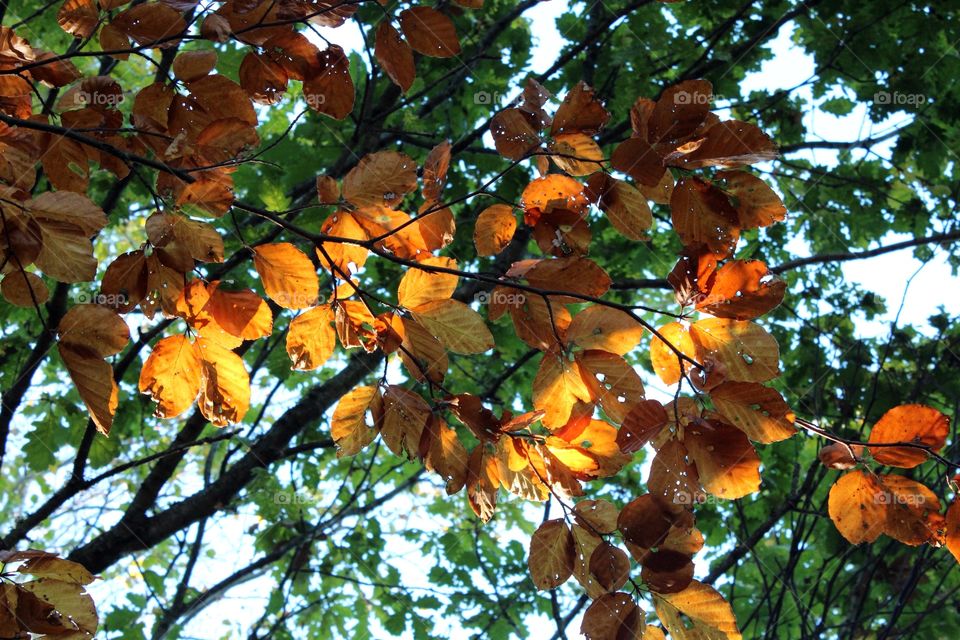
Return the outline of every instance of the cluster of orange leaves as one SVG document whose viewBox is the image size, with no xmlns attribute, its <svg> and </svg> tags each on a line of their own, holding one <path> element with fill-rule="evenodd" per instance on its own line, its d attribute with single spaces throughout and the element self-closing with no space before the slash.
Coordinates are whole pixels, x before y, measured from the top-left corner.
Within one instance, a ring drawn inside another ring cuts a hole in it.
<svg viewBox="0 0 960 640">
<path fill-rule="evenodd" d="M 925 544 L 946 547 L 960 562 L 960 501 L 955 500 L 945 514 L 941 513 L 941 503 L 936 494 L 922 483 L 902 475 L 877 473 L 866 466 L 842 475 L 830 489 L 828 511 L 839 532 L 851 543 L 874 542 L 882 533 L 910 546 Z M 936 409 L 921 405 L 902 405 L 888 410 L 873 427 L 866 444 L 833 443 L 820 450 L 820 459 L 827 467 L 847 470 L 869 461 L 879 465 L 912 470 L 944 447 L 949 431 L 949 419 Z M 896 446 L 905 443 L 913 446 Z"/>
<path fill-rule="evenodd" d="M 530 571 L 538 588 L 557 588 L 573 575 L 593 600 L 581 628 L 590 639 L 662 636 L 624 588 L 635 560 L 663 625 L 675 637 L 740 637 L 730 607 L 714 589 L 693 579 L 693 555 L 704 545 L 692 510 L 707 494 L 732 500 L 760 489 L 759 459 L 752 443 L 778 442 L 794 434 L 794 415 L 776 389 L 764 385 L 780 372 L 777 341 L 754 320 L 780 304 L 786 286 L 760 261 L 733 258 L 742 231 L 782 221 L 786 210 L 774 190 L 742 167 L 776 157 L 775 144 L 753 124 L 719 118 L 709 110 L 713 90 L 706 80 L 683 81 L 654 100 L 639 98 L 630 112 L 633 133 L 606 158 L 596 139 L 611 115 L 586 84 L 575 85 L 552 115 L 545 110 L 550 93 L 529 80 L 517 105 L 497 113 L 490 128 L 498 152 L 513 163 L 532 158 L 539 175 L 521 193 L 522 220 L 545 257 L 515 262 L 489 293 L 488 321 L 509 315 L 518 339 L 543 353 L 533 384 L 530 413 L 495 415 L 477 395 L 444 388 L 449 352 L 471 356 L 496 347 L 483 316 L 455 296 L 462 273 L 453 259 L 436 254 L 452 241 L 457 225 L 441 197 L 452 153 L 446 142 L 432 150 L 422 168 L 421 205 L 415 217 L 399 209 L 418 184 L 416 162 L 398 150 L 368 154 L 341 180 L 317 177 L 318 202 L 334 208 L 314 238 L 315 260 L 289 242 L 242 249 L 250 252 L 267 300 L 257 292 L 189 276 L 197 262 L 224 262 L 223 241 L 214 227 L 183 214 L 195 210 L 222 217 L 234 203 L 232 172 L 259 144 L 255 104 L 274 105 L 297 80 L 311 109 L 341 120 L 352 111 L 355 91 L 344 52 L 333 45 L 321 51 L 293 28 L 297 21 L 339 27 L 357 7 L 322 1 L 253 3 L 230 0 L 204 17 L 199 34 L 212 42 L 236 41 L 253 47 L 240 64 L 239 84 L 217 73 L 214 51 L 184 51 L 172 63 L 176 83 L 152 83 L 136 93 L 129 118 L 137 133 L 121 137 L 123 89 L 110 77 L 83 78 L 70 61 L 36 49 L 5 27 L 0 35 L 0 71 L 28 66 L 23 75 L 0 74 L 0 111 L 44 125 L 46 116 L 33 113 L 30 79 L 67 89 L 56 105 L 64 127 L 95 132 L 80 139 L 40 129 L 0 128 L 3 296 L 16 305 L 37 307 L 50 293 L 30 266 L 63 283 L 92 280 L 97 268 L 90 239 L 106 225 L 106 216 L 86 196 L 92 162 L 122 178 L 130 171 L 125 158 L 151 155 L 170 169 L 158 173 L 157 190 L 169 207 L 147 218 L 143 247 L 118 257 L 107 268 L 100 287 L 106 303 L 73 306 L 58 326 L 59 352 L 97 428 L 109 433 L 118 399 L 109 359 L 130 342 L 124 313 L 182 319 L 188 331 L 158 340 L 140 372 L 139 389 L 157 401 L 157 416 L 172 419 L 193 405 L 217 427 L 241 421 L 250 406 L 250 377 L 236 348 L 272 334 L 276 307 L 296 311 L 285 342 L 294 370 L 318 370 L 340 346 L 397 355 L 412 379 L 431 388 L 431 402 L 410 388 L 386 383 L 355 388 L 339 399 L 330 427 L 340 455 L 355 455 L 379 436 L 392 452 L 416 459 L 443 478 L 450 495 L 465 489 L 471 507 L 484 522 L 494 515 L 500 488 L 530 500 L 560 499 L 566 518 L 544 522 L 531 541 Z M 627 240 L 643 241 L 653 223 L 649 201 L 668 206 L 684 251 L 669 277 L 683 318 L 651 330 L 650 357 L 655 372 L 668 386 L 687 382 L 696 393 L 665 405 L 645 398 L 643 383 L 625 356 L 637 349 L 647 331 L 632 308 L 603 301 L 612 279 L 589 255 L 593 207 Z M 934 494 L 911 479 L 853 471 L 830 491 L 830 515 L 851 542 L 874 540 L 882 531 L 909 544 L 944 543 L 957 555 L 958 505 L 942 517 Z M 67 0 L 58 16 L 64 31 L 81 38 L 99 37 L 102 48 L 121 60 L 129 47 L 172 47 L 188 29 L 181 12 L 166 3 L 148 2 L 114 13 L 125 1 Z M 452 57 L 461 49 L 452 21 L 436 9 L 416 7 L 399 12 L 399 31 L 386 19 L 377 26 L 375 56 L 391 80 L 407 93 L 417 77 L 412 54 Z M 620 509 L 606 501 L 582 500 L 570 509 L 561 499 L 584 495 L 583 482 L 615 475 L 649 442 L 656 452 L 645 492 Z M 406 265 L 392 310 L 376 313 L 359 282 L 370 252 Z M 477 256 L 496 256 L 512 242 L 520 225 L 511 204 L 494 204 L 480 213 L 473 230 Z M 946 426 L 936 417 L 913 429 L 899 413 L 877 425 L 870 444 L 921 441 L 932 451 L 943 446 Z M 924 451 L 872 447 L 876 462 L 910 468 L 927 456 Z M 38 162 L 55 190 L 31 197 Z M 456 419 L 478 442 L 471 451 L 444 416 Z M 323 301 L 316 262 L 331 284 L 331 300 Z M 918 505 L 898 497 L 907 493 L 924 498 Z M 905 408 L 911 418 L 930 410 Z M 693 310 L 710 316 L 691 323 Z"/>
</svg>

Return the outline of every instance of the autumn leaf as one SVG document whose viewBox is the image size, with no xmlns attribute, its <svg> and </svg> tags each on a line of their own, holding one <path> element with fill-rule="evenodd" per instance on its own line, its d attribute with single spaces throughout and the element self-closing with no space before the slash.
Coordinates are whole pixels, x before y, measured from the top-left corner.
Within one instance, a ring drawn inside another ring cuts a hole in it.
<svg viewBox="0 0 960 640">
<path fill-rule="evenodd" d="M 475 354 L 487 351 L 495 346 L 494 339 L 480 315 L 462 302 L 450 299 L 441 299 L 427 302 L 412 309 L 414 317 L 422 324 L 450 350 L 462 354 Z"/>
<path fill-rule="evenodd" d="M 708 637 L 718 639 L 738 640 L 742 637 L 737 627 L 732 608 L 715 589 L 694 579 L 688 588 L 677 593 L 654 596 L 654 604 L 661 621 L 672 636 L 679 639 L 699 637 Z M 692 634 L 681 615 L 690 620 L 693 625 Z"/>
<path fill-rule="evenodd" d="M 380 393 L 376 387 L 362 386 L 353 389 L 340 398 L 331 418 L 331 435 L 337 446 L 337 457 L 356 455 L 372 442 L 378 432 L 371 422 L 367 420 L 367 413 L 371 411 L 375 417 L 379 411 Z"/>
<path fill-rule="evenodd" d="M 501 204 L 495 204 L 483 210 L 477 218 L 474 229 L 474 241 L 478 256 L 491 256 L 499 253 L 511 242 L 517 227 L 517 222 L 511 206 Z"/>
<path fill-rule="evenodd" d="M 309 258 L 293 245 L 288 243 L 274 243 L 257 246 L 253 249 L 255 266 L 268 296 L 282 307 L 289 309 L 300 309 L 310 307 L 316 303 L 319 283 L 315 268 Z"/>
<path fill-rule="evenodd" d="M 944 447 L 949 431 L 949 421 L 947 417 L 935 409 L 921 405 L 911 404 L 895 407 L 886 412 L 871 430 L 868 442 L 873 444 L 911 443 L 923 448 L 907 447 L 872 446 L 869 451 L 876 461 L 882 464 L 904 468 L 913 468 L 925 461 L 929 457 L 925 450 L 935 453 Z"/>
<path fill-rule="evenodd" d="M 336 332 L 333 326 L 335 319 L 335 312 L 328 304 L 310 309 L 291 320 L 286 337 L 286 350 L 292 362 L 292 369 L 297 370 L 313 370 L 318 368 L 328 361 L 333 353 L 336 343 Z"/>
<path fill-rule="evenodd" d="M 569 528 L 562 519 L 548 520 L 540 525 L 531 539 L 528 561 L 531 576 L 536 587 L 540 590 L 554 589 L 566 582 L 573 573 L 574 553 L 573 539 Z"/>
<path fill-rule="evenodd" d="M 162 418 L 170 418 L 178 416 L 188 409 L 195 401 L 199 392 L 201 383 L 201 366 L 200 355 L 188 338 L 182 335 L 175 335 L 163 339 L 156 343 L 149 357 L 142 367 L 139 380 L 139 389 L 142 393 L 149 394 L 157 404 L 155 415 Z"/>
<path fill-rule="evenodd" d="M 400 25 L 412 48 L 416 51 L 427 56 L 445 58 L 455 56 L 460 53 L 460 44 L 454 25 L 448 17 L 433 8 L 422 6 L 416 6 L 408 9 L 401 11 L 398 17 Z"/>
</svg>

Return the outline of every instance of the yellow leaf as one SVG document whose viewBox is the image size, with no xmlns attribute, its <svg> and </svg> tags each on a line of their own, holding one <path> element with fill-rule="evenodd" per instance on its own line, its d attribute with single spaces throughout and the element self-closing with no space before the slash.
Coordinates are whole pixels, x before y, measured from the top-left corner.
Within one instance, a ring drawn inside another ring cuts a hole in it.
<svg viewBox="0 0 960 640">
<path fill-rule="evenodd" d="M 254 247 L 254 264 L 263 284 L 266 294 L 280 306 L 289 309 L 303 309 L 316 304 L 319 284 L 317 274 L 313 264 L 307 256 L 292 244 L 286 243 L 274 243 Z"/>
<path fill-rule="evenodd" d="M 201 362 L 201 386 L 198 407 L 205 418 L 215 426 L 220 427 L 240 422 L 249 408 L 250 394 L 249 376 L 242 359 L 236 354 L 205 338 L 198 338 L 195 347 L 198 351 Z"/>
<path fill-rule="evenodd" d="M 142 393 L 149 394 L 158 404 L 154 414 L 161 418 L 170 418 L 180 415 L 193 404 L 199 392 L 201 379 L 201 365 L 199 356 L 192 343 L 184 335 L 176 335 L 159 340 L 141 370 L 139 381 L 139 388 Z"/>
<path fill-rule="evenodd" d="M 454 274 L 439 272 L 433 272 L 415 267 L 409 267 L 402 278 L 398 290 L 398 299 L 400 304 L 409 309 L 418 307 L 428 302 L 450 298 L 456 289 L 459 277 Z M 421 263 L 426 267 L 439 267 L 451 269 L 457 269 L 457 264 L 455 260 L 444 257 L 431 257 Z"/>
<path fill-rule="evenodd" d="M 494 338 L 479 314 L 464 303 L 451 299 L 442 299 L 426 303 L 413 309 L 414 317 L 419 321 L 451 351 L 463 354 L 476 354 L 489 350 L 495 346 Z"/>
<path fill-rule="evenodd" d="M 740 640 L 742 636 L 738 630 L 732 608 L 716 590 L 707 585 L 695 580 L 685 589 L 677 593 L 654 596 L 654 602 L 657 613 L 665 627 L 676 640 L 693 640 L 707 638 L 714 640 Z M 692 629 L 685 624 L 681 613 L 692 622 Z"/>
<path fill-rule="evenodd" d="M 336 318 L 333 310 L 330 306 L 326 305 L 313 308 L 293 319 L 290 323 L 286 339 L 286 348 L 294 370 L 313 370 L 322 366 L 331 356 L 334 350 L 336 342 L 336 333 L 332 323 Z"/>
<path fill-rule="evenodd" d="M 776 340 L 757 323 L 719 318 L 708 318 L 695 323 L 691 328 L 691 336 L 700 348 L 700 354 L 704 360 L 711 359 L 723 365 L 723 372 L 727 380 L 746 382 L 763 382 L 779 376 L 779 349 Z"/>
<path fill-rule="evenodd" d="M 548 428 L 557 428 L 563 426 L 568 421 L 574 405 L 579 401 L 592 403 L 593 397 L 583 377 L 579 363 L 569 360 L 561 353 L 551 351 L 544 354 L 533 383 L 532 399 L 534 407 L 545 412 L 541 422 Z"/>
<path fill-rule="evenodd" d="M 380 402 L 379 388 L 372 386 L 362 386 L 353 389 L 341 397 L 333 413 L 331 423 L 331 435 L 337 446 L 337 457 L 356 455 L 372 442 L 377 432 L 373 425 L 367 421 L 366 416 L 376 403 Z"/>
<path fill-rule="evenodd" d="M 625 312 L 605 306 L 595 305 L 586 308 L 574 317 L 567 331 L 566 342 L 571 345 L 575 344 L 583 349 L 596 349 L 622 356 L 637 346 L 643 333 L 642 325 Z"/>
</svg>

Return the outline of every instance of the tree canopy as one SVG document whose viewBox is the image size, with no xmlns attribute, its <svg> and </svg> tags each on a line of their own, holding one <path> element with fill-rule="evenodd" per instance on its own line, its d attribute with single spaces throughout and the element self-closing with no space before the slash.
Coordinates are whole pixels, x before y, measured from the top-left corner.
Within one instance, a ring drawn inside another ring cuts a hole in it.
<svg viewBox="0 0 960 640">
<path fill-rule="evenodd" d="M 953 638 L 960 627 L 960 455 L 955 418 L 960 400 L 960 326 L 945 306 L 921 322 L 900 321 L 905 303 L 849 279 L 844 267 L 899 254 L 960 266 L 956 148 L 960 148 L 959 13 L 942 4 L 899 1 L 606 0 L 598 3 L 474 0 L 420 4 L 350 0 L 0 0 L 0 312 L 4 320 L 0 356 L 0 637 L 247 638 Z M 861 128 L 838 140 L 820 137 L 816 118 L 862 116 Z M 760 86 L 778 60 L 792 75 L 776 87 Z M 911 286 L 913 272 L 882 273 L 895 292 Z"/>
</svg>

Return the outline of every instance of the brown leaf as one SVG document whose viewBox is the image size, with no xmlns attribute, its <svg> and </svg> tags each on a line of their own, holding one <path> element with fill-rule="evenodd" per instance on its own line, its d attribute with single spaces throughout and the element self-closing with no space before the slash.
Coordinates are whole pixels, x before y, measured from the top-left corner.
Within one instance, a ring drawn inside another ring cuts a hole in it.
<svg viewBox="0 0 960 640">
<path fill-rule="evenodd" d="M 638 451 L 648 442 L 657 436 L 662 429 L 669 421 L 669 417 L 661 404 L 654 400 L 644 400 L 634 405 L 626 415 L 623 420 L 617 436 L 617 443 L 623 453 L 632 453 Z"/>
<path fill-rule="evenodd" d="M 409 90 L 416 76 L 413 54 L 410 46 L 388 20 L 384 18 L 377 27 L 374 53 L 379 63 L 392 82 L 400 87 L 404 94 Z"/>
<path fill-rule="evenodd" d="M 617 529 L 617 519 L 619 512 L 615 505 L 603 499 L 595 500 L 581 500 L 574 505 L 573 512 L 576 519 L 584 528 L 602 534 L 609 534 Z"/>
<path fill-rule="evenodd" d="M 426 56 L 445 58 L 455 56 L 460 53 L 461 48 L 454 25 L 448 17 L 433 8 L 422 6 L 416 6 L 399 12 L 398 19 L 402 30 L 413 49 Z"/>
<path fill-rule="evenodd" d="M 400 203 L 404 195 L 416 189 L 417 183 L 416 173 L 417 169 L 416 163 L 407 155 L 397 151 L 381 151 L 364 156 L 356 166 L 348 172 L 343 181 L 343 197 L 357 207 L 369 206 L 374 207 L 386 206 L 392 207 Z"/>
<path fill-rule="evenodd" d="M 540 146 L 539 123 L 535 117 L 517 108 L 507 108 L 497 113 L 490 121 L 490 132 L 494 140 L 495 146 L 500 155 L 511 160 L 519 160 Z"/>
<path fill-rule="evenodd" d="M 44 304 L 49 297 L 49 290 L 43 280 L 34 273 L 21 270 L 14 270 L 6 275 L 0 283 L 0 291 L 5 299 L 12 304 L 26 308 L 32 308 Z"/>
<path fill-rule="evenodd" d="M 217 57 L 216 51 L 211 50 L 183 51 L 177 56 L 171 67 L 174 74 L 179 80 L 186 82 L 191 82 L 209 74 L 216 67 Z"/>
<path fill-rule="evenodd" d="M 612 544 L 605 542 L 599 545 L 590 556 L 589 568 L 599 585 L 609 591 L 615 591 L 623 587 L 629 575 L 630 567 L 630 560 L 625 552 Z"/>
<path fill-rule="evenodd" d="M 349 72 L 349 60 L 341 47 L 337 45 L 330 45 L 318 54 L 318 69 L 312 77 L 306 78 L 303 84 L 303 96 L 309 108 L 341 121 L 348 116 L 353 109 L 355 98 L 355 87 Z"/>
<path fill-rule="evenodd" d="M 664 161 L 667 165 L 690 169 L 712 166 L 733 167 L 747 165 L 774 159 L 778 154 L 774 142 L 755 125 L 735 120 L 729 120 L 712 125 L 703 133 L 703 137 L 680 147 L 674 152 L 667 156 Z"/>
<path fill-rule="evenodd" d="M 612 226 L 626 238 L 637 241 L 645 240 L 653 220 L 651 211 L 645 196 L 638 190 L 627 183 L 598 172 L 592 175 L 588 181 L 586 193 L 592 202 L 596 202 L 601 210 L 605 213 Z"/>
<path fill-rule="evenodd" d="M 644 637 L 645 619 L 643 611 L 638 607 L 629 594 L 618 592 L 601 595 L 589 606 L 584 614 L 580 628 L 580 633 L 584 635 L 587 640 L 639 640 Z"/>
<path fill-rule="evenodd" d="M 610 118 L 610 114 L 595 96 L 593 89 L 581 81 L 566 95 L 558 108 L 553 120 L 550 133 L 555 137 L 565 133 L 581 133 L 591 135 L 595 135 L 603 128 Z"/>
<path fill-rule="evenodd" d="M 475 514 L 484 522 L 488 522 L 492 517 L 496 507 L 499 484 L 498 465 L 495 457 L 487 454 L 483 443 L 479 443 L 472 451 L 468 461 L 467 482 L 468 501 Z"/>
<path fill-rule="evenodd" d="M 685 245 L 705 245 L 712 251 L 724 256 L 729 255 L 735 247 L 740 236 L 739 221 L 736 212 L 723 192 L 702 179 L 694 177 L 680 178 L 673 191 L 670 203 L 672 220 L 675 230 Z"/>
<path fill-rule="evenodd" d="M 631 137 L 618 145 L 614 150 L 610 159 L 613 168 L 628 175 L 640 184 L 651 187 L 659 184 L 666 173 L 662 158 L 658 151 L 645 140 L 639 137 Z"/>
<path fill-rule="evenodd" d="M 187 29 L 186 23 L 179 12 L 167 5 L 160 2 L 154 2 L 137 5 L 115 16 L 109 25 L 121 32 L 139 45 L 151 47 L 168 48 L 176 45 L 180 41 L 176 36 L 182 35 Z"/>
<path fill-rule="evenodd" d="M 641 574 L 642 579 L 653 592 L 661 594 L 668 594 L 680 592 L 687 588 L 692 583 L 694 572 L 694 565 L 690 556 L 670 549 L 660 549 L 654 552 L 647 553 L 644 558 Z"/>
<path fill-rule="evenodd" d="M 540 525 L 531 540 L 528 561 L 531 577 L 538 590 L 548 590 L 556 588 L 568 580 L 573 573 L 574 557 L 574 545 L 570 529 L 562 519 L 548 520 Z"/>
</svg>

